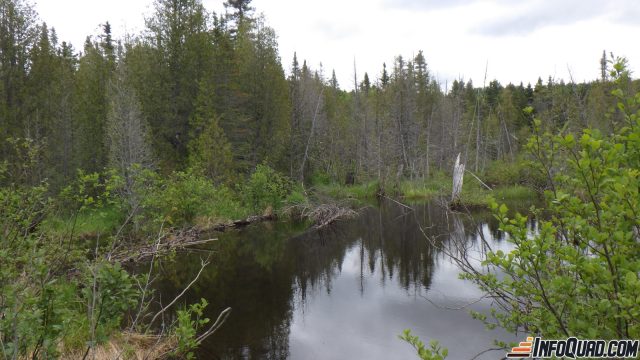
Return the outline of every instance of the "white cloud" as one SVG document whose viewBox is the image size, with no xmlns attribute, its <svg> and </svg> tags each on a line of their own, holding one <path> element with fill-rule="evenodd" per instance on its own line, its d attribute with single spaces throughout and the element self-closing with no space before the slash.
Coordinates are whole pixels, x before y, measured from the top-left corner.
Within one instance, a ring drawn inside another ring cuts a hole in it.
<svg viewBox="0 0 640 360">
<path fill-rule="evenodd" d="M 634 0 L 616 0 L 604 2 L 599 0 L 525 0 L 521 1 L 505 0 L 486 1 L 480 0 L 350 0 L 311 1 L 307 0 L 254 0 L 252 6 L 265 14 L 268 23 L 278 34 L 283 67 L 288 70 L 295 50 L 300 60 L 305 59 L 316 69 L 321 61 L 327 76 L 334 68 L 342 88 L 353 88 L 353 59 L 357 62 L 358 80 L 366 70 L 373 80 L 379 76 L 384 61 L 391 69 L 395 55 L 410 57 L 423 49 L 431 72 L 444 82 L 458 77 L 471 78 L 480 85 L 488 62 L 488 80 L 495 78 L 504 83 L 535 82 L 538 76 L 569 80 L 568 65 L 576 81 L 595 79 L 599 74 L 599 59 L 604 49 L 628 57 L 632 66 L 640 62 L 640 49 L 636 45 L 640 22 L 632 20 L 640 9 Z M 71 40 L 77 49 L 81 49 L 85 36 L 99 34 L 98 24 L 108 20 L 112 23 L 115 36 L 121 36 L 126 31 L 137 32 L 144 28 L 143 13 L 150 14 L 151 0 L 112 0 L 108 2 L 93 0 L 41 0 L 36 9 L 50 26 L 55 26 L 61 40 Z M 209 10 L 223 11 L 222 0 L 203 0 Z"/>
</svg>

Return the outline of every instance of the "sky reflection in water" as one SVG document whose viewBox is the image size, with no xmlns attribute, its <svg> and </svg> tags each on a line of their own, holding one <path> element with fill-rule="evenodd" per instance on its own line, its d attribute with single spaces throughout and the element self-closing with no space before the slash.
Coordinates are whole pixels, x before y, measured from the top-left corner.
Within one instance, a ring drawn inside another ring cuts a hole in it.
<svg viewBox="0 0 640 360">
<path fill-rule="evenodd" d="M 390 203 L 368 208 L 357 218 L 319 232 L 304 232 L 304 224 L 267 223 L 219 236 L 220 240 L 210 246 L 214 253 L 211 264 L 186 299 L 190 303 L 205 298 L 210 302 L 206 316 L 213 318 L 228 305 L 234 309 L 232 314 L 221 330 L 203 344 L 198 357 L 205 359 L 416 359 L 412 347 L 396 337 L 407 327 L 424 340 L 437 339 L 449 350 L 451 359 L 470 359 L 482 350 L 493 347 L 493 339 L 515 341 L 519 339 L 500 330 L 487 331 L 481 322 L 472 319 L 467 310 L 450 310 L 478 299 L 482 294 L 473 284 L 458 279 L 458 269 L 451 261 L 429 244 L 419 230 L 418 223 L 422 224 L 428 234 L 447 244 L 453 235 L 463 239 L 480 251 L 476 229 L 481 229 L 489 243 L 495 248 L 507 249 L 509 244 L 496 233 L 497 226 L 489 214 L 474 214 L 475 224 L 466 217 L 455 218 L 434 204 L 415 205 L 415 213 Z M 164 273 L 158 291 L 167 300 L 198 271 L 200 254 L 178 254 L 174 262 L 163 264 Z M 468 307 L 475 310 L 487 311 L 489 302 L 483 301 Z M 494 359 L 505 355 L 501 352 L 489 352 L 479 359 Z"/>
</svg>

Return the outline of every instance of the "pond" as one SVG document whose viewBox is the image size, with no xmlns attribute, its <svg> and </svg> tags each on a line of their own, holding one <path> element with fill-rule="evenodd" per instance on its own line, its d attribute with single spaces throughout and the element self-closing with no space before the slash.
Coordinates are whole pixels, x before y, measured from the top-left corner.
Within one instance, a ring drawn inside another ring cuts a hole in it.
<svg viewBox="0 0 640 360">
<path fill-rule="evenodd" d="M 309 231 L 306 225 L 283 222 L 257 224 L 243 230 L 214 235 L 220 239 L 207 246 L 211 256 L 211 263 L 185 297 L 188 303 L 204 298 L 208 301 L 207 316 L 213 320 L 226 306 L 234 309 L 224 326 L 200 347 L 198 357 L 204 359 L 416 359 L 414 350 L 397 336 L 408 327 L 423 340 L 436 339 L 449 350 L 449 359 L 470 359 L 484 350 L 494 347 L 493 340 L 518 341 L 519 337 L 501 330 L 486 330 L 483 324 L 469 315 L 469 310 L 488 312 L 489 300 L 476 301 L 483 295 L 472 283 L 458 279 L 458 267 L 425 237 L 420 228 L 444 247 L 455 239 L 462 240 L 478 254 L 485 250 L 480 233 L 492 248 L 508 249 L 509 244 L 497 230 L 497 224 L 487 212 L 480 212 L 470 216 L 448 213 L 434 203 L 412 205 L 413 211 L 389 201 L 363 209 L 357 218 L 343 221 L 319 231 Z M 206 251 L 177 254 L 173 261 L 163 262 L 156 296 L 169 301 L 198 273 L 201 258 L 206 258 Z M 496 359 L 504 356 L 504 350 L 481 354 L 477 359 Z"/>
</svg>

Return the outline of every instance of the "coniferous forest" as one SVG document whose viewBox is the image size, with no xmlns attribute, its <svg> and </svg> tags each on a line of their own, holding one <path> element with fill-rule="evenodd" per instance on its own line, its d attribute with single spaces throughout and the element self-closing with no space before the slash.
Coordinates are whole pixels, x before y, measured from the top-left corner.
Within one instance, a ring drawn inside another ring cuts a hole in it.
<svg viewBox="0 0 640 360">
<path fill-rule="evenodd" d="M 195 168 L 216 184 L 248 174 L 259 164 L 266 164 L 298 182 L 322 175 L 339 183 L 352 176 L 356 181 L 426 178 L 438 171 L 447 171 L 459 152 L 473 170 L 481 173 L 495 161 L 514 161 L 531 131 L 532 117 L 522 110 L 532 106 L 534 115 L 544 120 L 544 128 L 576 131 L 589 126 L 610 133 L 619 121 L 606 115 L 614 101 L 608 76 L 607 53 L 600 59 L 590 59 L 595 65 L 601 60 L 602 73 L 599 81 L 577 84 L 541 77 L 536 84 L 501 84 L 497 81 L 457 80 L 450 84 L 436 83 L 428 66 L 428 55 L 421 51 L 412 59 L 399 54 L 393 64 L 381 64 L 378 73 L 354 74 L 354 90 L 344 91 L 330 70 L 312 68 L 294 54 L 292 63 L 282 63 L 275 33 L 246 1 L 228 2 L 226 14 L 209 13 L 199 1 L 157 1 L 143 33 L 130 35 L 125 39 L 112 39 L 109 22 L 102 25 L 103 33 L 88 36 L 82 49 L 76 49 L 57 36 L 54 26 L 41 22 L 26 3 L 8 1 L 3 4 L 2 53 L 2 138 L 28 142 L 39 151 L 33 174 L 22 180 L 16 173 L 13 179 L 37 184 L 46 179 L 55 193 L 76 177 L 77 171 L 98 172 L 110 167 L 120 172 L 135 163 L 164 174 Z M 21 162 L 14 143 L 3 141 L 2 156 L 12 167 Z"/>
<path fill-rule="evenodd" d="M 604 52 L 601 59 L 584 59 L 602 70 L 587 83 L 558 81 L 541 73 L 537 83 L 503 84 L 495 80 L 461 79 L 445 84 L 435 81 L 426 50 L 410 58 L 400 54 L 373 73 L 353 73 L 353 84 L 339 84 L 333 70 L 309 66 L 321 60 L 279 53 L 276 33 L 249 0 L 227 0 L 224 13 L 209 12 L 199 0 L 155 0 L 142 32 L 114 39 L 109 21 L 101 25 L 101 33 L 88 35 L 82 48 L 75 48 L 56 34 L 55 25 L 42 21 L 27 0 L 0 0 L 0 255 L 0 359 L 84 357 L 122 331 L 157 336 L 165 345 L 150 357 L 190 357 L 210 328 L 200 317 L 207 301 L 178 310 L 173 327 L 159 332 L 153 299 L 149 292 L 152 271 L 139 273 L 120 265 L 125 260 L 142 259 L 145 251 L 160 253 L 162 241 L 193 241 L 195 229 L 229 228 L 257 218 L 304 218 L 324 226 L 352 210 L 326 205 L 326 199 L 380 197 L 399 199 L 450 196 L 453 164 L 458 155 L 474 178 L 468 176 L 460 203 L 485 206 L 487 195 L 545 198 L 545 192 L 570 203 L 564 195 L 592 202 L 591 209 L 572 203 L 559 210 L 556 220 L 580 214 L 583 223 L 556 222 L 559 235 L 587 258 L 590 251 L 603 256 L 608 278 L 597 278 L 594 265 L 586 266 L 585 289 L 599 282 L 614 284 L 600 313 L 591 308 L 594 293 L 576 295 L 609 332 L 599 334 L 606 338 L 638 336 L 637 269 L 637 235 L 637 190 L 628 196 L 624 225 L 605 215 L 612 210 L 604 189 L 612 182 L 633 190 L 635 156 L 618 148 L 632 149 L 637 125 L 638 83 L 625 69 L 625 60 Z M 547 276 L 534 291 L 529 305 L 543 303 L 537 315 L 552 313 L 559 323 L 551 330 L 532 320 L 534 313 L 503 319 L 501 325 L 528 326 L 557 335 L 580 335 L 583 328 L 565 320 L 580 311 L 561 313 L 538 296 Z M 511 292 L 469 269 L 462 269 L 485 290 L 527 296 L 528 287 Z M 625 180 L 607 180 L 613 158 L 621 159 L 613 168 L 632 171 Z M 551 303 L 566 301 L 567 286 L 553 283 Z M 621 241 L 616 245 L 599 244 L 594 232 L 580 233 L 587 228 Z M 582 186 L 556 177 L 569 171 L 583 175 Z M 619 313 L 610 329 L 603 319 Z M 583 138 L 584 129 L 597 141 L 597 146 Z M 557 271 L 570 278 L 581 270 Z M 494 258 L 495 265 L 522 274 Z M 521 223 L 504 223 L 506 232 Z M 591 173 L 581 172 L 581 166 L 591 166 Z"/>
</svg>

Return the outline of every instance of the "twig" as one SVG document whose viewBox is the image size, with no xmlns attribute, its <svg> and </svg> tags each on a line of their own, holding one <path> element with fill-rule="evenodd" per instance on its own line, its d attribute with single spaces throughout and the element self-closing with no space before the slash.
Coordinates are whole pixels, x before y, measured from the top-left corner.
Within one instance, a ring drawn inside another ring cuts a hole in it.
<svg viewBox="0 0 640 360">
<path fill-rule="evenodd" d="M 192 281 L 183 289 L 181 293 L 174 298 L 168 305 L 164 307 L 158 312 L 154 316 L 148 325 L 150 327 L 160 315 L 164 313 L 168 309 L 176 303 L 186 292 L 196 282 L 200 276 L 202 272 L 209 263 L 209 259 L 205 260 L 201 260 L 201 267 L 199 271 Z"/>
<path fill-rule="evenodd" d="M 486 298 L 490 297 L 489 294 L 486 294 L 477 299 L 476 299 L 465 304 L 457 307 L 452 307 L 440 305 L 436 303 L 435 302 L 424 295 L 420 294 L 417 295 L 419 296 L 426 300 L 437 308 L 442 309 L 455 311 L 462 310 L 483 300 Z"/>
<path fill-rule="evenodd" d="M 221 312 L 216 320 L 209 329 L 199 336 L 195 341 L 199 344 L 216 331 L 222 326 L 230 314 L 232 309 L 228 306 L 226 309 Z"/>
<path fill-rule="evenodd" d="M 489 190 L 492 191 L 494 190 L 486 184 L 478 177 L 470 171 L 468 170 L 464 170 L 473 176 L 476 179 Z"/>
<path fill-rule="evenodd" d="M 415 210 L 411 207 L 400 202 L 385 195 L 383 195 L 381 196 L 389 200 L 390 200 L 395 203 L 412 211 L 414 211 Z"/>
<path fill-rule="evenodd" d="M 492 351 L 506 350 L 505 349 L 504 347 L 499 347 L 497 348 L 490 348 L 483 351 L 477 354 L 472 358 L 469 360 L 474 360 L 485 353 Z"/>
<path fill-rule="evenodd" d="M 145 301 L 149 286 L 151 283 L 151 274 L 155 261 L 156 257 L 154 253 L 149 265 L 149 269 L 147 275 L 147 280 L 143 290 L 142 291 L 142 298 L 140 301 L 140 307 L 135 319 L 131 326 L 131 330 L 133 331 L 143 311 Z M 160 226 L 156 243 L 156 249 L 160 243 L 163 236 L 162 233 L 164 225 L 164 219 Z"/>
</svg>

